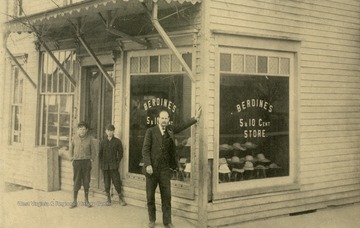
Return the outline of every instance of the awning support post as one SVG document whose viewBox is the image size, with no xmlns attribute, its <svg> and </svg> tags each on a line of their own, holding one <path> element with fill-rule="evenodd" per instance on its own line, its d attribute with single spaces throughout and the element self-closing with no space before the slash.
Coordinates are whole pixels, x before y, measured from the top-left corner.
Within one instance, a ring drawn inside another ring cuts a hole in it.
<svg viewBox="0 0 360 228">
<path fill-rule="evenodd" d="M 22 66 L 17 60 L 16 58 L 10 51 L 7 47 L 5 47 L 6 51 L 9 55 L 11 58 L 19 68 L 21 72 L 22 72 L 32 85 L 36 90 L 37 85 L 35 83 L 28 74 Z"/>
<path fill-rule="evenodd" d="M 158 6 L 157 2 L 154 2 L 151 16 L 151 20 L 153 25 L 156 29 L 166 44 L 172 51 L 181 64 L 184 68 L 192 82 L 195 83 L 196 81 L 194 75 L 192 71 L 187 64 L 180 53 L 175 46 L 159 22 L 158 17 Z"/>
</svg>

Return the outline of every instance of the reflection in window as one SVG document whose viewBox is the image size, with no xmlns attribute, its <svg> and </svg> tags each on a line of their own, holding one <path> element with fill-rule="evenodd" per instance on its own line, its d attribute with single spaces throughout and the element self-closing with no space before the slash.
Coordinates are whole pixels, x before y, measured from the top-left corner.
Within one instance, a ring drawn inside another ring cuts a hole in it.
<svg viewBox="0 0 360 228">
<path fill-rule="evenodd" d="M 273 73 L 289 74 L 290 70 L 290 62 L 288 58 L 269 58 L 265 56 L 255 56 L 246 55 L 245 61 L 245 70 L 248 74 L 236 74 L 236 72 L 222 72 L 220 80 L 220 125 L 219 154 L 219 181 L 220 183 L 285 176 L 289 176 L 289 76 L 264 76 L 258 75 L 269 70 Z M 257 59 L 257 71 L 252 67 Z M 233 71 L 240 68 L 233 66 Z M 227 63 L 220 62 L 220 64 L 226 66 Z M 226 61 L 232 61 L 228 59 L 222 59 Z M 280 70 L 278 70 L 279 64 L 280 59 Z M 254 71 L 254 74 L 249 74 Z"/>
<path fill-rule="evenodd" d="M 191 82 L 189 78 L 182 74 L 172 75 L 135 75 L 131 76 L 131 89 L 130 131 L 129 154 L 129 172 L 141 174 L 142 158 L 141 154 L 144 136 L 147 128 L 157 125 L 156 118 L 159 111 L 165 109 L 169 112 L 171 124 L 177 124 L 191 117 Z M 173 175 L 173 179 L 184 181 L 189 180 L 191 169 L 191 148 L 191 134 L 190 127 L 176 135 L 176 146 L 179 157 L 179 163 L 183 166 L 184 171 L 177 170 Z M 160 60 L 166 61 L 166 65 L 171 66 L 169 62 L 170 58 L 161 56 Z M 157 68 L 162 69 L 163 67 Z"/>
<path fill-rule="evenodd" d="M 51 57 L 47 53 L 43 53 L 42 57 L 41 76 L 41 87 L 40 96 L 41 100 L 40 139 L 40 145 L 49 146 L 56 146 L 64 149 L 68 149 L 71 135 L 73 101 L 74 87 L 69 80 Z M 73 75 L 74 64 L 75 58 L 75 53 L 72 51 L 59 51 L 54 53 L 55 56 L 72 77 Z"/>
</svg>

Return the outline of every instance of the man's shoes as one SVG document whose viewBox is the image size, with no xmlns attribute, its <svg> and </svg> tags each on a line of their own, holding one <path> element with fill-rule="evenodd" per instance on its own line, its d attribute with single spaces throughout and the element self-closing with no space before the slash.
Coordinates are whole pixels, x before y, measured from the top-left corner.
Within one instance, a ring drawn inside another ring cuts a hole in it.
<svg viewBox="0 0 360 228">
<path fill-rule="evenodd" d="M 122 197 L 121 199 L 120 197 L 119 202 L 121 206 L 126 206 L 127 204 Z"/>
<path fill-rule="evenodd" d="M 119 197 L 119 204 L 122 206 L 126 206 L 127 204 L 124 199 L 122 194 L 120 192 Z"/>
<path fill-rule="evenodd" d="M 148 225 L 149 228 L 154 228 L 155 226 L 155 221 L 150 221 Z"/>
<path fill-rule="evenodd" d="M 174 228 L 174 225 L 171 223 L 167 224 L 166 223 L 165 228 Z"/>
<path fill-rule="evenodd" d="M 107 206 L 111 206 L 111 197 L 110 193 L 106 193 L 107 197 L 106 207 Z"/>
<path fill-rule="evenodd" d="M 70 209 L 76 208 L 77 206 L 77 202 L 72 202 L 70 206 Z"/>
<path fill-rule="evenodd" d="M 89 201 L 85 201 L 85 205 L 86 207 L 91 208 L 92 206 Z"/>
</svg>

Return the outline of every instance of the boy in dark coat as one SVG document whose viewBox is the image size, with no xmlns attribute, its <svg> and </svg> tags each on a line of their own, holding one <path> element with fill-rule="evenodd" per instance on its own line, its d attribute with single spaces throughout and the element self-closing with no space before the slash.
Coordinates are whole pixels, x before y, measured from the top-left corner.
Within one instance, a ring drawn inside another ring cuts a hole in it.
<svg viewBox="0 0 360 228">
<path fill-rule="evenodd" d="M 123 149 L 122 145 L 121 140 L 115 137 L 114 134 L 115 126 L 110 124 L 110 125 L 106 126 L 106 133 L 107 137 L 102 140 L 100 144 L 99 155 L 99 163 L 104 175 L 104 181 L 105 189 L 107 197 L 107 202 L 110 206 L 111 202 L 110 190 L 111 182 L 112 181 L 119 196 L 119 203 L 123 206 L 127 205 L 123 198 L 121 187 L 122 187 L 122 183 L 120 177 L 119 168 L 120 162 L 123 156 Z"/>
</svg>

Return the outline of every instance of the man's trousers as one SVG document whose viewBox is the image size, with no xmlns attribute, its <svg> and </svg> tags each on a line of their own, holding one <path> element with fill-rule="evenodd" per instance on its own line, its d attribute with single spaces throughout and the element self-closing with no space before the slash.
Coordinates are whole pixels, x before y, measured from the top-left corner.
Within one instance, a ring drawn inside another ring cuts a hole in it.
<svg viewBox="0 0 360 228">
<path fill-rule="evenodd" d="M 172 223 L 171 220 L 171 182 L 170 184 L 171 174 L 170 169 L 166 169 L 168 170 L 156 171 L 151 175 L 146 177 L 146 185 L 147 203 L 149 219 L 151 221 L 156 221 L 156 216 L 155 195 L 155 191 L 158 184 L 160 189 L 162 209 L 163 215 L 163 224 L 168 224 Z"/>
<path fill-rule="evenodd" d="M 79 191 L 81 187 L 82 184 L 83 186 L 85 191 L 88 191 L 90 187 L 91 173 L 91 167 L 92 169 L 91 160 L 89 159 L 85 159 L 81 160 L 75 160 L 72 162 L 73 168 L 73 176 L 74 186 L 73 190 L 75 191 Z"/>
</svg>

